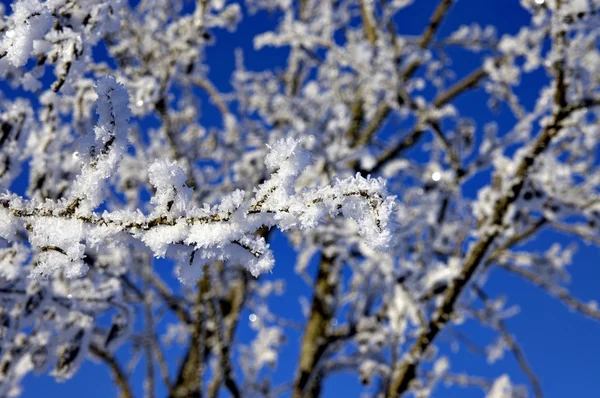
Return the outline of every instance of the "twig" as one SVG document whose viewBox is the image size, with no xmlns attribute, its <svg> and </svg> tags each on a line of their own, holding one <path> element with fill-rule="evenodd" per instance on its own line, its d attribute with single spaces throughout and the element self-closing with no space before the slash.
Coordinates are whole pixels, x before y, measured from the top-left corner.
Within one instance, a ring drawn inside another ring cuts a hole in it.
<svg viewBox="0 0 600 398">
<path fill-rule="evenodd" d="M 176 314 L 181 321 L 188 325 L 192 323 L 191 317 L 188 312 L 180 303 L 180 299 L 176 298 L 164 284 L 156 275 L 152 274 L 149 278 L 149 283 L 154 287 L 170 309 Z"/>
<path fill-rule="evenodd" d="M 486 75 L 484 68 L 479 68 L 437 96 L 434 100 L 432 105 L 436 108 L 442 107 L 467 90 L 476 86 Z M 418 124 L 407 136 L 392 147 L 379 156 L 374 166 L 369 172 L 376 173 L 390 161 L 394 159 L 399 155 L 416 144 L 425 131 L 424 126 Z M 371 135 L 375 134 L 381 122 L 380 120 L 377 125 L 369 126 L 365 129 Z M 374 116 L 373 120 L 377 120 Z"/>
<path fill-rule="evenodd" d="M 107 364 L 110 369 L 116 384 L 120 390 L 120 398 L 133 398 L 133 394 L 127 378 L 124 372 L 114 356 L 107 351 L 92 343 L 89 347 L 90 352 L 94 355 L 102 360 Z"/>
<path fill-rule="evenodd" d="M 499 266 L 503 269 L 520 276 L 530 282 L 534 285 L 544 290 L 549 294 L 557 298 L 565 305 L 572 310 L 579 312 L 592 319 L 600 322 L 600 312 L 595 305 L 584 303 L 570 295 L 566 289 L 556 286 L 554 286 L 542 277 L 524 268 L 505 263 L 501 263 Z"/>
<path fill-rule="evenodd" d="M 432 40 L 448 10 L 455 0 L 441 0 L 434 12 L 428 24 L 423 33 L 419 42 L 419 47 L 423 49 L 427 48 Z M 365 129 L 362 135 L 361 143 L 367 143 L 374 135 L 392 110 L 391 105 L 384 103 L 379 106 L 370 122 Z M 415 59 L 406 69 L 401 75 L 399 80 L 403 82 L 409 79 L 415 73 L 418 68 L 422 64 L 421 60 Z M 398 101 L 401 105 L 404 101 L 403 96 L 398 95 Z"/>
<path fill-rule="evenodd" d="M 514 338 L 509 332 L 504 322 L 500 318 L 496 317 L 492 318 L 493 314 L 489 313 L 489 298 L 485 292 L 475 284 L 473 288 L 477 295 L 484 303 L 486 307 L 486 312 L 492 327 L 498 331 L 512 352 L 519 366 L 528 379 L 533 389 L 536 398 L 543 398 L 544 395 L 539 381 L 534 371 L 533 371 L 526 358 L 523 351 Z"/>
<path fill-rule="evenodd" d="M 225 102 L 220 94 L 214 86 L 209 80 L 198 77 L 193 77 L 191 80 L 193 84 L 197 85 L 206 91 L 211 99 L 225 118 L 230 112 Z"/>
</svg>

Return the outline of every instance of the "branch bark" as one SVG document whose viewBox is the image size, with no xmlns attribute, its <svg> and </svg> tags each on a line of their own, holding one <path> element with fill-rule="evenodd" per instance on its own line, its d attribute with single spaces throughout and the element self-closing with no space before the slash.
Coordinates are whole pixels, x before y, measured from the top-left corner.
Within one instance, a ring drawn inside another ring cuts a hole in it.
<svg viewBox="0 0 600 398">
<path fill-rule="evenodd" d="M 191 331 L 190 343 L 180 365 L 177 377 L 169 394 L 170 398 L 202 398 L 202 381 L 204 358 L 206 348 L 204 344 L 205 338 L 205 325 L 206 321 L 204 305 L 205 297 L 208 287 L 208 272 L 205 272 L 205 277 L 198 282 L 198 287 L 196 295 L 196 301 L 194 305 L 194 319 Z"/>
<path fill-rule="evenodd" d="M 124 372 L 114 356 L 109 352 L 98 346 L 92 343 L 89 347 L 90 352 L 105 362 L 111 371 L 112 374 L 115 381 L 115 383 L 120 390 L 120 398 L 133 398 L 133 394 L 127 378 Z"/>
<path fill-rule="evenodd" d="M 335 271 L 334 259 L 323 255 L 320 263 L 315 285 L 314 296 L 312 302 L 311 310 L 302 341 L 299 366 L 294 385 L 293 398 L 308 397 L 319 397 L 321 389 L 321 380 L 317 380 L 314 376 L 317 365 L 328 347 L 329 336 L 333 314 L 332 298 L 335 294 L 337 286 L 337 279 L 332 275 Z"/>
</svg>

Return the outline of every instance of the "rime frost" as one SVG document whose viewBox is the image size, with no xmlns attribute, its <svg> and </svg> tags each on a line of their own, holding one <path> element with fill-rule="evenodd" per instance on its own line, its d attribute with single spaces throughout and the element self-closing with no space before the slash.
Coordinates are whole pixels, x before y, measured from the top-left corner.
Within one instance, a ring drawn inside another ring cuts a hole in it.
<svg viewBox="0 0 600 398">
<path fill-rule="evenodd" d="M 476 388 L 491 398 L 524 396 L 527 388 L 513 383 L 522 380 L 540 397 L 545 387 L 506 320 L 520 312 L 509 285 L 488 282 L 504 271 L 541 289 L 571 310 L 600 321 L 596 297 L 577 298 L 577 283 L 569 284 L 572 269 L 600 244 L 600 66 L 600 2 L 596 0 L 522 0 L 519 5 L 532 16 L 491 25 L 461 20 L 452 0 L 438 0 L 436 6 L 410 0 L 377 1 L 203 0 L 13 0 L 11 7 L 0 5 L 0 325 L 0 397 L 19 395 L 26 375 L 50 373 L 60 382 L 69 379 L 88 358 L 109 367 L 121 396 L 132 396 L 142 373 L 147 397 L 166 392 L 175 398 L 223 395 L 261 397 L 318 395 L 336 371 L 355 376 L 364 384 L 355 395 L 382 397 L 443 395 L 444 388 Z M 462 356 L 483 352 L 491 367 L 478 374 L 459 373 Z M 430 14 L 423 27 L 409 32 L 403 21 L 419 8 Z M 525 376 L 493 374 L 513 355 Z M 476 325 L 490 330 L 471 342 Z M 290 381 L 279 385 L 282 362 Z M 228 42 L 242 43 L 234 54 L 226 49 Z M 293 267 L 301 284 L 282 267 Z M 516 12 L 519 1 L 501 5 Z"/>
</svg>

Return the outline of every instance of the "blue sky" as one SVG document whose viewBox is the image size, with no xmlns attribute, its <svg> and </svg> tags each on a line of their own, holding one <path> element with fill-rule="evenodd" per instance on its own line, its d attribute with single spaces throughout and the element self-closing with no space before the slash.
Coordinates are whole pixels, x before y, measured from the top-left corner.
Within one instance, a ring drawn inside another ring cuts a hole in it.
<svg viewBox="0 0 600 398">
<path fill-rule="evenodd" d="M 547 397 L 600 397 L 600 324 L 573 313 L 542 291 L 503 271 L 495 270 L 487 285 L 487 291 L 492 296 L 499 294 L 508 295 L 508 304 L 518 304 L 521 310 L 519 315 L 507 321 L 510 331 L 517 337 L 533 369 L 537 374 Z M 255 53 L 252 47 L 252 37 L 274 25 L 278 16 L 261 13 L 254 16 L 246 15 L 237 32 L 216 31 L 216 45 L 208 49 L 206 58 L 211 69 L 209 76 L 222 92 L 230 89 L 229 78 L 234 65 L 234 48 L 244 49 L 246 67 L 254 71 L 285 64 L 286 50 L 268 48 Z M 441 36 L 454 30 L 460 25 L 475 22 L 495 25 L 500 34 L 516 32 L 529 21 L 529 16 L 518 4 L 518 0 L 458 0 L 440 31 Z M 63 384 L 56 384 L 50 376 L 29 376 L 24 383 L 24 397 L 107 397 L 115 395 L 110 376 L 103 365 L 86 362 L 74 378 Z M 293 319 L 302 319 L 298 298 L 302 295 L 310 298 L 310 290 L 293 271 L 295 260 L 294 252 L 281 234 L 275 234 L 273 245 L 277 261 L 273 274 L 265 277 L 285 280 L 287 287 L 285 296 L 273 302 L 274 311 L 283 312 Z M 572 269 L 572 291 L 583 300 L 600 300 L 598 260 L 600 249 L 580 244 Z M 468 354 L 463 347 L 457 354 L 450 353 L 446 343 L 439 343 L 443 352 L 449 352 L 453 372 L 470 372 L 476 375 L 494 377 L 506 372 L 517 382 L 527 384 L 510 353 L 506 354 L 504 359 L 490 366 L 483 357 Z M 438 0 L 417 0 L 398 16 L 398 28 L 401 33 L 420 34 Z M 474 94 L 461 97 L 455 104 L 478 121 L 488 121 L 494 116 L 500 126 L 510 126 L 514 121 L 505 110 L 498 115 L 492 116 L 481 96 Z M 275 382 L 292 379 L 297 362 L 298 344 L 301 334 L 287 335 L 288 341 L 280 353 L 279 366 L 274 378 Z M 353 375 L 341 373 L 327 379 L 323 397 L 357 397 L 359 384 Z M 528 77 L 520 90 L 523 104 L 530 108 L 544 79 L 543 72 Z M 457 73 L 465 74 L 477 67 L 478 56 L 457 53 L 452 55 Z M 433 397 L 480 397 L 483 392 L 475 389 L 447 389 L 441 388 Z M 468 322 L 460 329 L 477 342 L 486 342 L 493 334 Z M 568 239 L 557 233 L 544 232 L 533 248 L 547 248 L 554 242 L 566 243 Z M 204 111 L 207 123 L 219 123 L 216 110 L 209 104 L 205 104 Z M 144 366 L 139 366 L 133 380 L 136 396 L 142 393 L 141 380 Z M 240 335 L 243 339 L 249 333 L 247 313 L 240 326 Z M 473 194 L 485 180 L 481 180 L 472 187 Z M 25 172 L 18 186 L 26 181 Z"/>
</svg>

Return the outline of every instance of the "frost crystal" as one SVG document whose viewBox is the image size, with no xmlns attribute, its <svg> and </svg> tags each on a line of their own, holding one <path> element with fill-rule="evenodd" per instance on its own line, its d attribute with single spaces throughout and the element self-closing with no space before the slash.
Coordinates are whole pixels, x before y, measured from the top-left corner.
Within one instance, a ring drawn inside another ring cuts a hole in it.
<svg viewBox="0 0 600 398">
<path fill-rule="evenodd" d="M 88 267 L 83 262 L 85 246 L 81 242 L 83 235 L 83 227 L 82 222 L 75 220 L 63 220 L 46 217 L 40 217 L 32 220 L 32 233 L 30 236 L 30 241 L 33 247 L 40 251 L 38 262 L 31 272 L 31 277 L 48 277 L 62 271 L 67 278 L 72 278 L 84 275 L 87 271 Z"/>
<path fill-rule="evenodd" d="M 74 200 L 84 200 L 83 205 L 92 210 L 102 203 L 106 195 L 106 181 L 115 171 L 125 152 L 128 136 L 128 124 L 130 116 L 128 93 L 124 86 L 118 83 L 110 76 L 99 80 L 96 86 L 96 93 L 98 97 L 96 101 L 96 109 L 99 119 L 94 131 L 95 136 L 83 141 L 86 146 L 83 150 L 86 162 L 83 166 L 82 172 L 75 182 L 71 194 Z"/>
<path fill-rule="evenodd" d="M 48 31 L 52 24 L 52 19 L 46 6 L 35 0 L 20 0 L 13 5 L 13 13 L 11 17 L 12 21 L 18 21 L 12 28 L 6 31 L 4 38 L 0 44 L 0 51 L 6 51 L 8 59 L 14 67 L 19 67 L 25 65 L 32 51 L 37 40 L 41 39 Z"/>
</svg>

